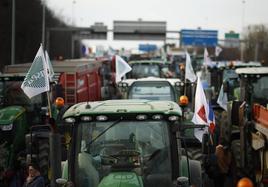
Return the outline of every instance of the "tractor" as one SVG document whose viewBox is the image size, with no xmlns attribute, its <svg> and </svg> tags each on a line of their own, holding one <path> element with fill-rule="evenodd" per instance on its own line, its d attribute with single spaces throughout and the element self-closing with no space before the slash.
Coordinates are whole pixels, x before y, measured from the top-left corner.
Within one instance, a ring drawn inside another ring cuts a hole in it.
<svg viewBox="0 0 268 187">
<path fill-rule="evenodd" d="M 248 68 L 240 68 L 235 70 L 238 75 L 240 80 L 239 95 L 238 100 L 231 101 L 228 105 L 226 116 L 221 118 L 219 143 L 223 146 L 225 152 L 231 154 L 231 162 L 228 163 L 228 177 L 234 186 L 240 178 L 246 177 L 250 178 L 257 187 L 267 186 L 268 177 L 267 156 L 267 142 L 268 136 L 267 131 L 268 123 L 267 116 L 268 112 L 267 108 L 268 100 L 268 87 L 267 83 L 268 79 L 268 67 L 250 67 Z M 229 92 L 228 87 L 226 87 L 225 92 Z"/>
<path fill-rule="evenodd" d="M 0 145 L 0 186 L 7 186 L 14 178 L 18 174 L 23 174 L 18 172 L 25 167 L 26 159 L 25 161 L 26 150 L 25 139 L 25 135 L 29 132 L 29 128 L 35 124 L 39 124 L 44 120 L 45 112 L 41 110 L 42 102 L 42 96 L 40 95 L 36 96 L 31 100 L 24 94 L 20 87 L 24 77 L 19 75 L 2 74 L 0 77 L 0 138 L 1 136 Z M 23 179 L 22 175 L 21 178 L 16 182 L 21 182 Z"/>
<path fill-rule="evenodd" d="M 62 178 L 56 179 L 57 183 L 64 185 L 70 185 L 86 187 L 126 186 L 139 187 L 160 187 L 192 186 L 202 187 L 202 176 L 201 165 L 199 161 L 189 159 L 183 152 L 185 152 L 186 147 L 182 148 L 182 144 L 185 144 L 184 137 L 180 135 L 181 130 L 183 126 L 182 119 L 182 112 L 180 107 L 177 103 L 170 101 L 161 101 L 139 100 L 138 99 L 128 100 L 123 99 L 121 100 L 111 100 L 96 102 L 87 102 L 79 103 L 69 108 L 65 113 L 63 117 L 67 126 L 71 126 L 72 132 L 68 160 L 63 163 L 63 171 Z"/>
<path fill-rule="evenodd" d="M 167 76 L 167 72 L 170 64 L 168 61 L 158 60 L 138 60 L 134 61 L 130 61 L 129 64 L 133 70 L 126 74 L 127 79 L 128 78 L 132 78 L 134 79 L 148 77 L 163 77 Z"/>
</svg>

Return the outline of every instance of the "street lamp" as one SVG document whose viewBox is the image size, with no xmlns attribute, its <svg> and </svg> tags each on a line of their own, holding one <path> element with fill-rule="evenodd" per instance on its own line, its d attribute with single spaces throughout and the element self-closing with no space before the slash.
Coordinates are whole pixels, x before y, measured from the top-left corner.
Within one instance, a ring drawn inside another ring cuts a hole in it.
<svg viewBox="0 0 268 187">
<path fill-rule="evenodd" d="M 11 63 L 12 65 L 15 64 L 15 0 L 12 0 L 12 26 L 11 41 Z"/>
<path fill-rule="evenodd" d="M 246 1 L 244 0 L 242 0 L 242 25 L 241 36 L 242 38 L 242 33 L 244 28 L 245 20 L 245 5 Z M 241 41 L 241 61 L 244 61 L 244 41 Z"/>
<path fill-rule="evenodd" d="M 45 16 L 46 18 L 45 9 L 45 0 L 43 0 L 43 3 L 42 10 L 43 8 L 42 13 L 42 44 L 44 48 L 45 46 L 45 24 L 46 26 L 45 19 L 46 21 Z"/>
</svg>

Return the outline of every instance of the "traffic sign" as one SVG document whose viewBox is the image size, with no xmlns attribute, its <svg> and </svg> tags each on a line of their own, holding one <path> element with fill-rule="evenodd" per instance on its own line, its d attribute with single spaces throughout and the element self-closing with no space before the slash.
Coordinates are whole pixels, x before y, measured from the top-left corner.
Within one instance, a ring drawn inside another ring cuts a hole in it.
<svg viewBox="0 0 268 187">
<path fill-rule="evenodd" d="M 114 21 L 113 34 L 113 39 L 116 40 L 152 40 L 165 41 L 166 37 L 166 22 L 162 21 L 145 21 L 139 20 L 137 21 Z"/>
<path fill-rule="evenodd" d="M 157 50 L 157 46 L 153 44 L 139 44 L 139 49 L 140 51 L 151 52 Z"/>
<path fill-rule="evenodd" d="M 216 30 L 203 30 L 199 29 L 195 30 L 191 29 L 184 29 L 180 31 L 181 45 L 201 46 L 216 46 L 218 43 L 218 31 Z"/>
</svg>

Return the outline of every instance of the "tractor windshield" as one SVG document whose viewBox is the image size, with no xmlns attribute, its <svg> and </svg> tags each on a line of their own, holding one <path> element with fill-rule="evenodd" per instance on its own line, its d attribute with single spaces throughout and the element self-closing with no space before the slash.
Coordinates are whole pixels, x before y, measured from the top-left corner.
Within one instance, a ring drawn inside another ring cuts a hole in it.
<svg viewBox="0 0 268 187">
<path fill-rule="evenodd" d="M 175 92 L 172 87 L 168 82 L 160 82 L 154 81 L 156 82 L 150 81 L 146 82 L 137 82 L 133 83 L 133 84 L 129 90 L 128 98 L 131 99 L 140 99 L 157 100 L 161 100 L 176 101 L 175 96 Z"/>
<path fill-rule="evenodd" d="M 140 78 L 153 76 L 154 77 L 160 77 L 160 66 L 157 64 L 133 64 L 132 66 L 131 77 L 134 78 Z"/>
<path fill-rule="evenodd" d="M 104 177 L 114 172 L 129 172 L 134 173 L 138 176 L 145 178 L 149 176 L 156 175 L 166 176 L 166 180 L 171 180 L 171 162 L 170 147 L 167 122 L 163 121 L 121 121 L 117 123 L 113 121 L 106 122 L 99 122 L 83 123 L 80 127 L 81 140 L 80 143 L 81 150 L 79 154 L 79 160 L 78 158 L 79 165 L 83 163 L 81 159 L 86 157 L 89 161 L 88 167 L 92 177 L 87 179 L 90 185 L 90 180 L 102 182 L 101 181 Z M 78 181 L 82 181 L 81 177 L 85 178 L 85 171 L 88 170 L 84 168 L 79 170 Z"/>
<path fill-rule="evenodd" d="M 260 103 L 261 104 L 266 107 L 266 106 L 268 103 L 268 83 L 267 85 L 268 80 L 268 76 L 264 76 L 257 79 L 257 81 L 253 83 L 253 85 L 252 92 L 253 90 L 252 98 L 252 102 Z"/>
</svg>

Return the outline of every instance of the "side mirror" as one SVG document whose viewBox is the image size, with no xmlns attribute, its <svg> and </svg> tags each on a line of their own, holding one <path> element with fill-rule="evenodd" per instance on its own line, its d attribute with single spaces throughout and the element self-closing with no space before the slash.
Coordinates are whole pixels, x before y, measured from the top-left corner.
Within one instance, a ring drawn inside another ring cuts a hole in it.
<svg viewBox="0 0 268 187">
<path fill-rule="evenodd" d="M 234 125 L 238 126 L 239 124 L 239 113 L 241 113 L 240 111 L 240 107 L 242 103 L 242 101 L 233 101 L 231 111 L 231 124 Z"/>
</svg>

